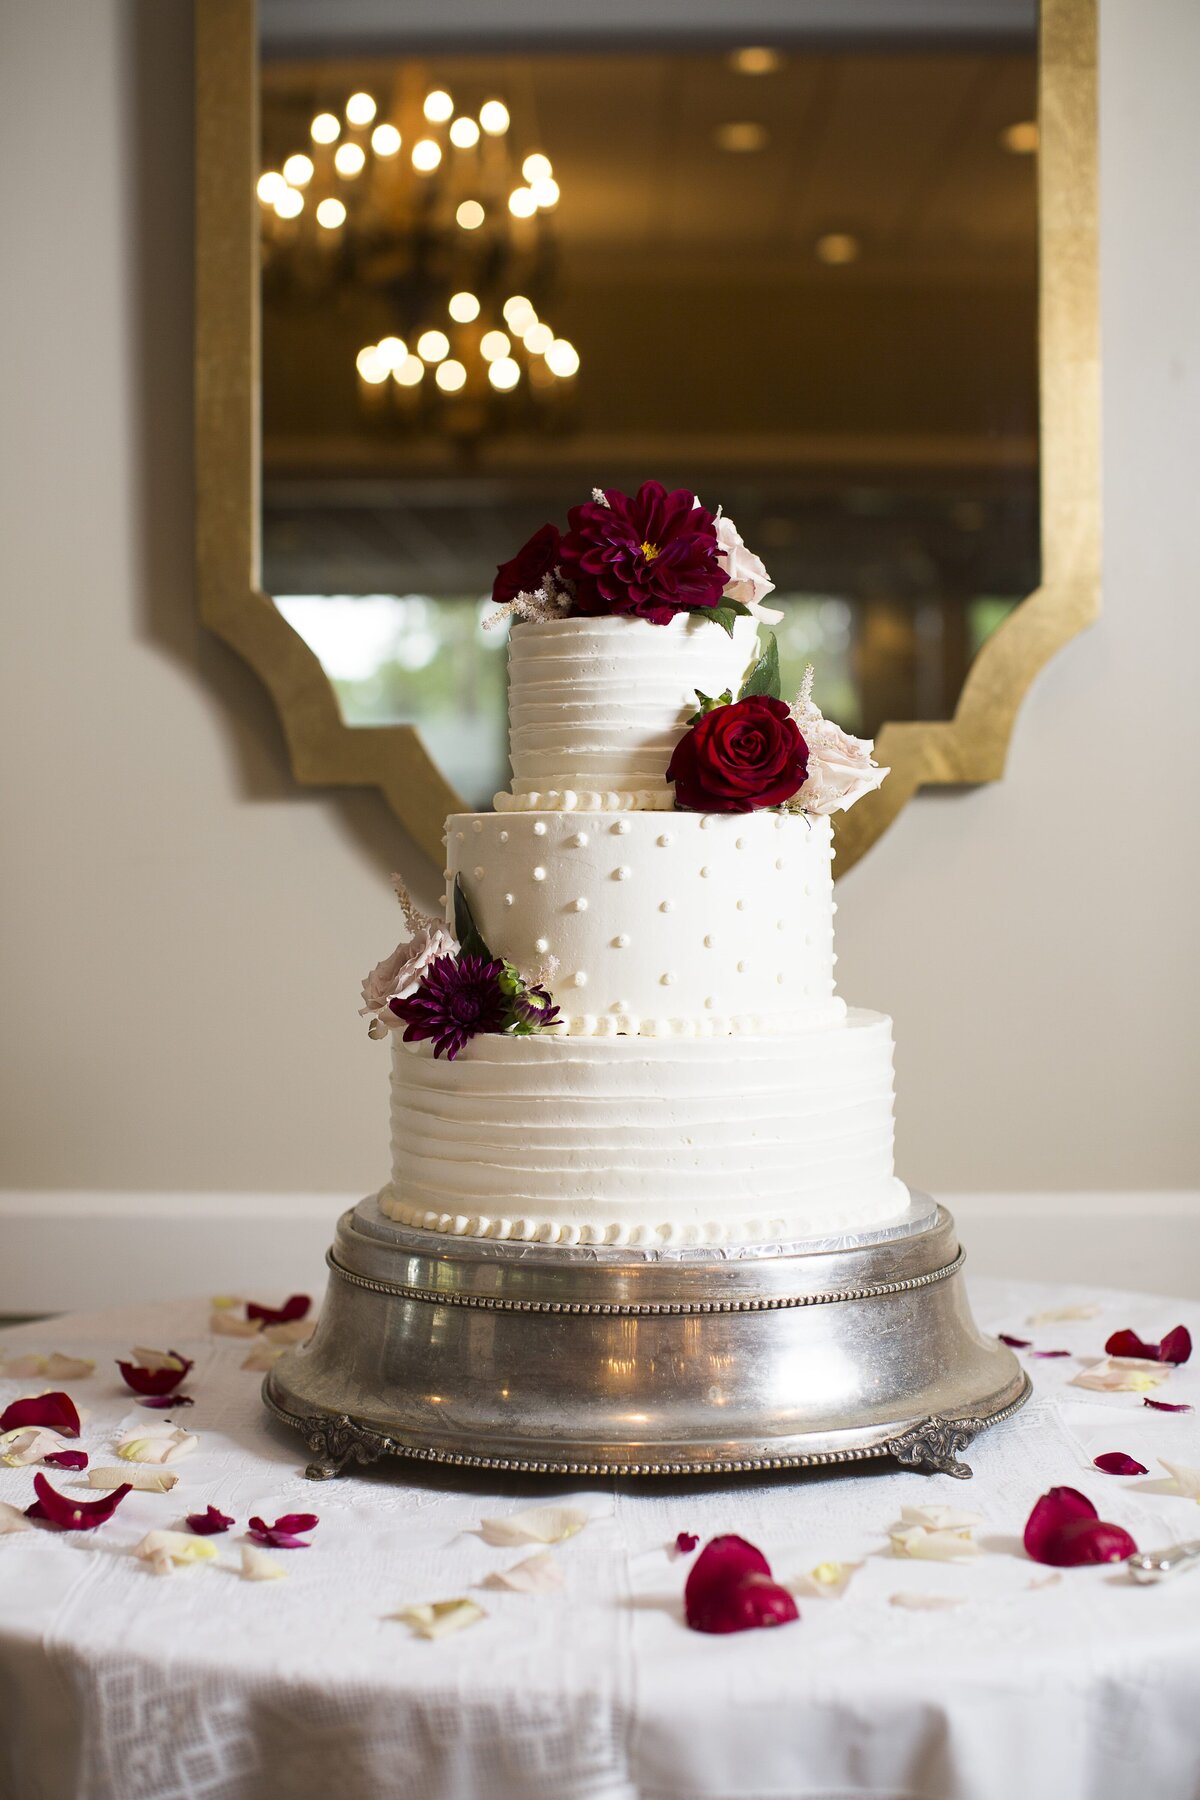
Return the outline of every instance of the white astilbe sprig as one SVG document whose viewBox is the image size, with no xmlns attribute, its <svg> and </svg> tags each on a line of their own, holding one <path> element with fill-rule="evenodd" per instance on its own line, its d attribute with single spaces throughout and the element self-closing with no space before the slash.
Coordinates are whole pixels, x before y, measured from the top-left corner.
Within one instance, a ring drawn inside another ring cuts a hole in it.
<svg viewBox="0 0 1200 1800">
<path fill-rule="evenodd" d="M 546 579 L 536 591 L 520 591 L 510 600 L 500 605 L 483 620 L 483 630 L 491 629 L 511 617 L 539 621 L 562 618 L 569 609 L 573 596 L 573 588 L 555 573 Z"/>
<path fill-rule="evenodd" d="M 521 970 L 522 978 L 528 987 L 541 987 L 550 992 L 555 977 L 560 967 L 560 960 L 555 954 L 549 954 L 528 974 Z"/>
<path fill-rule="evenodd" d="M 408 928 L 414 935 L 422 930 L 431 930 L 441 925 L 442 921 L 437 916 L 423 913 L 416 907 L 404 878 L 398 873 L 393 873 L 391 877 L 392 888 L 399 902 Z"/>
<path fill-rule="evenodd" d="M 592 498 L 594 503 L 610 510 L 610 505 L 605 492 L 601 487 L 594 487 L 592 490 Z"/>
</svg>

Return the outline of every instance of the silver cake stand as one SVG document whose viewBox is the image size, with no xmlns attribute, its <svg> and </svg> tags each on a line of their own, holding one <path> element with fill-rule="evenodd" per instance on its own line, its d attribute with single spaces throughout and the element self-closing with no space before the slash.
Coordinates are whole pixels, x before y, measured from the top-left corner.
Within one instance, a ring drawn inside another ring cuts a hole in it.
<svg viewBox="0 0 1200 1800">
<path fill-rule="evenodd" d="M 963 1257 L 949 1212 L 916 1195 L 905 1218 L 885 1230 L 789 1245 L 650 1251 L 553 1247 L 456 1238 L 392 1224 L 369 1199 L 341 1217 L 330 1253 L 326 1301 L 310 1341 L 281 1355 L 265 1379 L 262 1395 L 271 1414 L 301 1433 L 314 1456 L 305 1473 L 318 1480 L 383 1457 L 535 1475 L 610 1476 L 720 1475 L 836 1464 L 886 1456 L 914 1468 L 969 1477 L 962 1454 L 979 1431 L 1012 1415 L 1028 1397 L 1030 1385 L 1012 1353 L 973 1325 L 961 1276 Z"/>
</svg>

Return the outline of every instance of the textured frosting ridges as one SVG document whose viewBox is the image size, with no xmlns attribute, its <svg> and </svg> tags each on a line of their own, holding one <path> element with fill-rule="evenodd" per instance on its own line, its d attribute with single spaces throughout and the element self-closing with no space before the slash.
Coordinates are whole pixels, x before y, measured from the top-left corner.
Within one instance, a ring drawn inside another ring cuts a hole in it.
<svg viewBox="0 0 1200 1800">
<path fill-rule="evenodd" d="M 892 1042 L 889 1018 L 853 1009 L 840 1024 L 784 1038 L 669 1041 L 478 1037 L 453 1064 L 395 1040 L 392 1085 L 393 1181 L 379 1198 L 383 1212 L 403 1223 L 454 1234 L 557 1243 L 661 1244 L 784 1241 L 881 1224 L 904 1212 L 908 1192 L 892 1173 Z"/>
<path fill-rule="evenodd" d="M 513 627 L 509 651 L 509 712 L 513 794 L 638 794 L 664 791 L 666 766 L 696 704 L 696 688 L 715 697 L 729 687 L 735 694 L 757 648 L 756 626 L 752 618 L 737 619 L 732 638 L 713 621 L 682 613 L 664 627 L 625 617 L 573 618 L 521 622 Z"/>
<path fill-rule="evenodd" d="M 713 814 L 639 812 L 589 818 L 561 814 L 456 814 L 447 821 L 448 897 L 458 877 L 489 949 L 530 976 L 551 956 L 559 963 L 550 984 L 570 1032 L 580 1034 L 769 1033 L 842 1017 L 846 1008 L 833 994 L 832 834 L 829 821 L 779 813 Z"/>
</svg>

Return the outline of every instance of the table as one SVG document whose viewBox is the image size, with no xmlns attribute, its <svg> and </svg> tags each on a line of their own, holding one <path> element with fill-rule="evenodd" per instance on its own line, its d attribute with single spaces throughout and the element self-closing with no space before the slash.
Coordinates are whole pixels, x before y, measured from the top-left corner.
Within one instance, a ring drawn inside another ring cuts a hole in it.
<svg viewBox="0 0 1200 1800">
<path fill-rule="evenodd" d="M 971 1286 L 977 1321 L 1073 1356 L 1030 1362 L 1036 1393 L 1022 1415 L 975 1441 L 971 1484 L 874 1466 L 723 1484 L 508 1483 L 395 1465 L 318 1486 L 302 1479 L 303 1447 L 263 1415 L 245 1341 L 211 1334 L 207 1301 L 79 1315 L 0 1332 L 0 1354 L 61 1351 L 98 1359 L 92 1378 L 63 1384 L 85 1411 L 81 1447 L 108 1463 L 116 1426 L 169 1418 L 136 1407 L 110 1363 L 136 1344 L 176 1348 L 197 1359 L 186 1385 L 196 1404 L 178 1417 L 200 1437 L 172 1495 L 133 1493 L 98 1533 L 27 1531 L 0 1537 L 0 1795 L 18 1800 L 444 1800 L 1132 1800 L 1193 1800 L 1200 1791 L 1200 1577 L 1139 1589 L 1115 1568 L 1067 1570 L 1056 1580 L 1024 1556 L 1019 1535 L 1034 1499 L 1053 1484 L 1078 1486 L 1147 1549 L 1200 1535 L 1196 1502 L 1169 1491 L 1156 1458 L 1200 1465 L 1200 1415 L 1151 1412 L 1134 1393 L 1102 1394 L 1067 1385 L 1116 1327 L 1156 1339 L 1182 1320 L 1200 1341 L 1200 1306 L 1151 1296 L 978 1281 Z M 668 1550 L 678 1534 L 736 1532 L 763 1548 L 780 1580 L 830 1559 L 863 1561 L 842 1598 L 801 1599 L 799 1624 L 712 1638 L 685 1629 L 681 1601 L 688 1561 Z M 584 1507 L 589 1525 L 552 1552 L 566 1580 L 560 1593 L 497 1593 L 475 1585 L 530 1553 L 483 1542 L 478 1522 L 552 1496 Z M 980 1559 L 957 1566 L 896 1559 L 886 1536 L 902 1505 L 939 1502 L 979 1511 Z M 210 1501 L 237 1519 L 213 1563 L 158 1577 L 130 1551 L 148 1529 L 176 1526 Z M 320 1514 L 310 1550 L 278 1552 L 287 1580 L 248 1582 L 237 1571 L 247 1519 L 299 1510 Z M 473 1596 L 489 1616 L 452 1637 L 425 1642 L 392 1616 L 407 1603 Z M 1125 1480 L 1098 1472 L 1091 1459 L 1110 1449 L 1133 1453 L 1151 1474 Z M 1200 1362 L 1173 1371 L 1159 1397 L 1200 1404 Z M 0 1499 L 23 1507 L 32 1497 L 33 1469 L 0 1467 Z M 1101 1304 L 1097 1318 L 1028 1326 L 1032 1314 L 1083 1301 Z M 911 1610 L 896 1594 L 957 1600 L 946 1610 Z M 47 1384 L 0 1381 L 0 1405 Z M 49 1471 L 63 1492 L 87 1477 Z"/>
</svg>

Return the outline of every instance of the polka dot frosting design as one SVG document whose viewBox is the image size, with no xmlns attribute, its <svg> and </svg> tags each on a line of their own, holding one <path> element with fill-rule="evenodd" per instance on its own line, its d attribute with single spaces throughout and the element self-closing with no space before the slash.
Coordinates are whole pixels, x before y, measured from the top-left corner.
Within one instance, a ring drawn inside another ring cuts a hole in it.
<svg viewBox="0 0 1200 1800">
<path fill-rule="evenodd" d="M 768 813 L 732 815 L 675 814 L 669 831 L 650 813 L 632 812 L 610 822 L 609 829 L 583 831 L 568 813 L 513 813 L 452 816 L 447 827 L 447 866 L 462 883 L 480 931 L 494 953 L 531 972 L 552 952 L 560 964 L 555 988 L 587 987 L 587 1015 L 562 1007 L 568 1035 L 734 1034 L 746 1030 L 789 1030 L 839 1019 L 845 1010 L 833 991 L 831 842 L 829 822 Z M 620 839 L 620 862 L 613 858 L 614 836 Z"/>
</svg>

